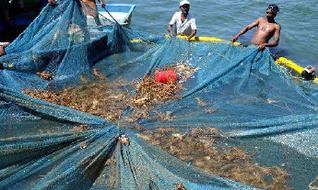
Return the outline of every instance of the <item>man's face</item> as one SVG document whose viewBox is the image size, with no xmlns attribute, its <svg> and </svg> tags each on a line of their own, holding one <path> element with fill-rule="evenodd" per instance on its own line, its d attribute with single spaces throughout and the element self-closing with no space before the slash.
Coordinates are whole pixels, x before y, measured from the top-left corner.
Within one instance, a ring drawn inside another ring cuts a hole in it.
<svg viewBox="0 0 318 190">
<path fill-rule="evenodd" d="M 276 13 L 271 10 L 272 9 L 267 9 L 266 11 L 266 15 L 268 19 L 272 19 L 276 17 Z"/>
<path fill-rule="evenodd" d="M 186 4 L 181 6 L 180 7 L 180 8 L 182 12 L 182 13 L 186 13 L 186 15 L 189 11 L 190 7 L 190 5 Z"/>
</svg>

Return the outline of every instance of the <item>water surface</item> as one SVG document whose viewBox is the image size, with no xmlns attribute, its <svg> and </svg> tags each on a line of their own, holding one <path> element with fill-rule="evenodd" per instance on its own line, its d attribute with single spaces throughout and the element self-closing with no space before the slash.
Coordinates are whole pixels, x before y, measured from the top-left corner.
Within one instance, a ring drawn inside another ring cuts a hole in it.
<svg viewBox="0 0 318 190">
<path fill-rule="evenodd" d="M 310 64 L 318 66 L 318 39 L 317 35 L 318 31 L 318 0 L 312 0 L 301 1 L 295 0 L 278 0 L 269 3 L 275 3 L 280 7 L 280 11 L 276 18 L 277 22 L 281 24 L 282 28 L 280 44 L 278 49 L 279 53 L 295 61 L 300 65 L 305 66 Z M 214 36 L 229 39 L 246 25 L 257 19 L 259 17 L 264 15 L 269 1 L 259 0 L 225 0 L 221 1 L 205 0 L 191 0 L 191 12 L 197 21 L 198 31 L 198 35 L 205 36 Z M 178 4 L 179 0 L 159 0 L 155 1 L 147 0 L 130 0 L 126 1 L 120 0 L 112 0 L 111 3 L 129 3 L 136 4 L 137 8 L 133 14 L 131 27 L 139 30 L 146 31 L 157 34 L 164 34 L 166 31 L 166 27 L 174 12 L 179 10 Z M 251 31 L 240 38 L 240 42 L 248 42 L 252 35 Z"/>
</svg>

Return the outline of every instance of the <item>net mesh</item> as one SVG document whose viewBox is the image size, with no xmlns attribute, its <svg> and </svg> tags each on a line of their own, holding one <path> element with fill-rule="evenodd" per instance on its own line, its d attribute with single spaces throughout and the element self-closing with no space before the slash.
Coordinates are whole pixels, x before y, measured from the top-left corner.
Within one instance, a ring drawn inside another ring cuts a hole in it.
<svg viewBox="0 0 318 190">
<path fill-rule="evenodd" d="M 4 68 L 0 73 L 0 189 L 215 189 L 314 189 L 318 168 L 318 142 L 317 87 L 310 82 L 291 77 L 285 69 L 276 65 L 269 51 L 260 52 L 254 47 L 239 47 L 226 43 L 215 43 L 189 42 L 176 38 L 169 38 L 121 27 L 98 15 L 88 11 L 84 2 L 70 0 L 62 0 L 55 6 L 47 6 L 26 30 L 6 48 L 6 55 L 0 57 L 0 62 Z M 159 71 L 175 71 L 178 76 L 177 82 L 159 83 L 154 78 Z"/>
</svg>

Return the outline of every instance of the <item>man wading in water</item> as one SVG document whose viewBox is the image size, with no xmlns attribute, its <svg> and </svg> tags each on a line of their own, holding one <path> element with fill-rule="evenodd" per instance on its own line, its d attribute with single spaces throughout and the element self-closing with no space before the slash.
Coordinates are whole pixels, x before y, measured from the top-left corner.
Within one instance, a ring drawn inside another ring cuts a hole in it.
<svg viewBox="0 0 318 190">
<path fill-rule="evenodd" d="M 280 35 L 281 27 L 277 22 L 276 24 L 275 18 L 279 10 L 278 6 L 274 4 L 270 4 L 266 10 L 266 17 L 261 17 L 257 19 L 257 20 L 243 28 L 241 31 L 232 38 L 232 42 L 235 42 L 238 38 L 249 30 L 250 30 L 255 27 L 257 27 L 257 29 L 251 41 L 252 44 L 258 45 L 259 50 L 263 51 L 266 47 L 276 47 L 279 43 L 279 39 Z M 274 35 L 274 39 L 270 42 L 269 41 Z"/>
</svg>

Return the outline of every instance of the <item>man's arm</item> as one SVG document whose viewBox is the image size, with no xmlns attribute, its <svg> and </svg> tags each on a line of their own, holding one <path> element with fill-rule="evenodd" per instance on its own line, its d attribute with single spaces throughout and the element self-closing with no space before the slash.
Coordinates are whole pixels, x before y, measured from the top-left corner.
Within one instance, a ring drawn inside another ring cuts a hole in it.
<svg viewBox="0 0 318 190">
<path fill-rule="evenodd" d="M 170 35 L 173 35 L 173 25 L 170 25 L 169 23 L 167 30 Z"/>
<path fill-rule="evenodd" d="M 258 18 L 258 19 L 245 27 L 238 33 L 234 36 L 233 36 L 231 41 L 234 42 L 242 35 L 246 33 L 247 31 L 259 25 L 260 18 Z"/>
<path fill-rule="evenodd" d="M 187 39 L 188 39 L 188 41 L 193 37 L 196 35 L 197 31 L 198 30 L 192 30 L 192 33 L 189 35 Z"/>
<path fill-rule="evenodd" d="M 266 46 L 267 47 L 274 47 L 278 46 L 280 37 L 281 26 L 278 24 L 275 29 L 274 35 L 274 39 L 270 42 L 268 43 L 264 43 L 259 45 L 259 50 L 264 50 Z"/>
<path fill-rule="evenodd" d="M 196 35 L 197 31 L 196 21 L 194 18 L 190 21 L 191 23 L 191 27 L 192 31 L 190 35 L 189 35 L 187 39 L 188 39 L 189 42 L 190 40 L 190 39 Z"/>
<path fill-rule="evenodd" d="M 175 13 L 171 19 L 168 26 L 167 30 L 170 35 L 173 35 L 173 26 L 176 22 L 176 14 L 178 13 Z"/>
</svg>

